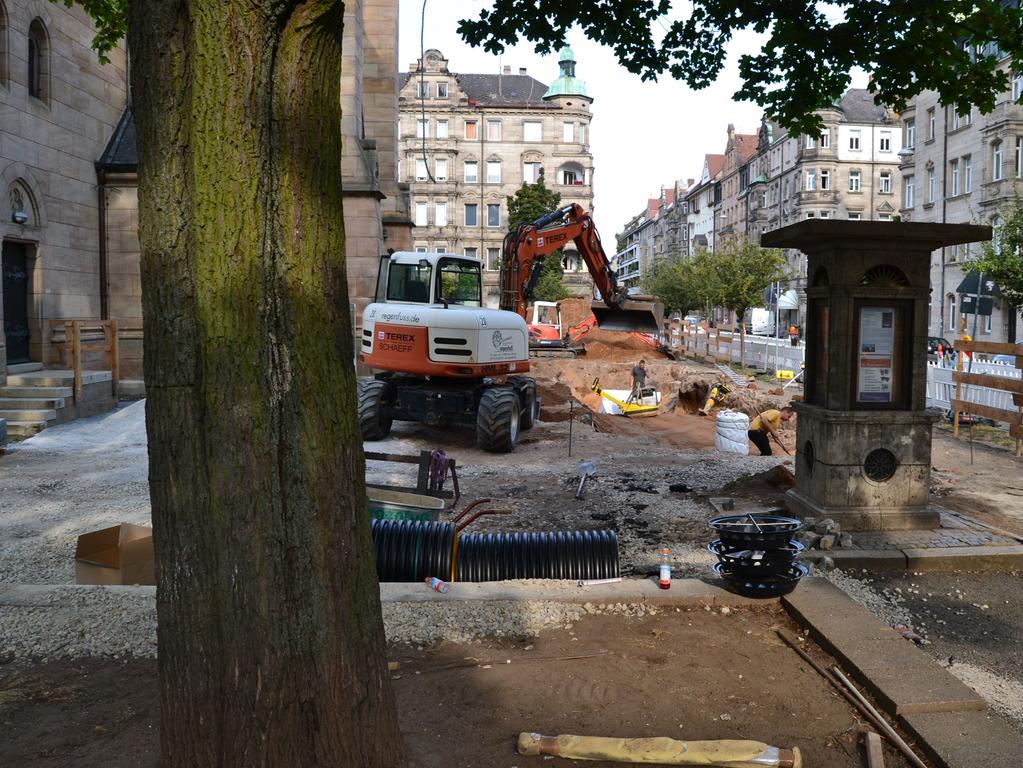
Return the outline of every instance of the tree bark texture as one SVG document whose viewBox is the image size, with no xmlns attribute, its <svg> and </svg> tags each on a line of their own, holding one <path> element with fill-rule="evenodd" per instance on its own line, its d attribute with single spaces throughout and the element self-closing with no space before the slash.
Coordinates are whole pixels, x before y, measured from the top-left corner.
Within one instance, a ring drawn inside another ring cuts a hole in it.
<svg viewBox="0 0 1023 768">
<path fill-rule="evenodd" d="M 150 485 L 157 566 L 163 768 L 402 766 L 406 762 L 386 666 L 383 630 L 364 492 L 364 457 L 355 415 L 355 377 L 345 272 L 341 185 L 340 78 L 344 3 L 336 0 L 130 0 L 129 21 L 133 95 L 140 159 L 140 211 Z"/>
</svg>

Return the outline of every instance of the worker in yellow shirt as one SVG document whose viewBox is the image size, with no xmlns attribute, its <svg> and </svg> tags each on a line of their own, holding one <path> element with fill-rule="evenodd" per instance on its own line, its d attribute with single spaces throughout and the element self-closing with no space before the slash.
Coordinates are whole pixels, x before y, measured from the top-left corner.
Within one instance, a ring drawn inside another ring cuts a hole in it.
<svg viewBox="0 0 1023 768">
<path fill-rule="evenodd" d="M 760 451 L 762 456 L 771 456 L 772 452 L 769 437 L 773 438 L 787 454 L 792 455 L 781 441 L 777 433 L 780 428 L 782 422 L 790 420 L 794 414 L 794 410 L 789 405 L 779 409 L 770 409 L 763 411 L 751 422 L 748 434 L 749 438 Z"/>
</svg>

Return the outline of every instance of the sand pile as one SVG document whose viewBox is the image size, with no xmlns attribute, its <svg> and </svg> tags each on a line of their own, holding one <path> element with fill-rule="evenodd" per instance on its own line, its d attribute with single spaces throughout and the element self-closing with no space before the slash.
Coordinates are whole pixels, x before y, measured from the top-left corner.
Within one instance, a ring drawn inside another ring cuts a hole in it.
<svg viewBox="0 0 1023 768">
<path fill-rule="evenodd" d="M 585 357 L 589 359 L 618 361 L 622 362 L 630 361 L 634 364 L 640 359 L 654 360 L 666 358 L 655 347 L 645 341 L 626 332 L 604 330 L 594 327 L 582 336 L 575 344 L 585 346 Z M 589 318 L 592 314 L 591 301 L 583 297 L 574 297 L 560 301 L 563 327 L 563 332 L 567 333 L 569 329 Z"/>
</svg>

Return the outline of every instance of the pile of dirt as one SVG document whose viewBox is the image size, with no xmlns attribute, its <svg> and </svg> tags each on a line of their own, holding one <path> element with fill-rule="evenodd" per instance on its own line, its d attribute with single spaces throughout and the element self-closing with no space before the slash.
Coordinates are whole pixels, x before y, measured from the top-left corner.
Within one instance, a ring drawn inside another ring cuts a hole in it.
<svg viewBox="0 0 1023 768">
<path fill-rule="evenodd" d="M 634 363 L 645 358 L 648 362 L 666 358 L 652 344 L 627 332 L 602 330 L 596 326 L 579 338 L 578 345 L 585 346 L 585 358 L 596 360 L 609 360 L 619 362 L 630 361 Z M 592 315 L 591 301 L 584 297 L 573 297 L 560 302 L 563 327 L 564 332 L 584 321 Z"/>
</svg>

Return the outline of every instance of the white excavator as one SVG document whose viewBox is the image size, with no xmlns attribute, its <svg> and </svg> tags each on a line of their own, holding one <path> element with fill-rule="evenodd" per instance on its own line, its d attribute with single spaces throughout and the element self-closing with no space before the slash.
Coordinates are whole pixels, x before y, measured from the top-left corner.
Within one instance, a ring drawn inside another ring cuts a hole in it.
<svg viewBox="0 0 1023 768">
<path fill-rule="evenodd" d="M 516 446 L 521 431 L 530 429 L 538 419 L 540 404 L 530 371 L 527 307 L 545 257 L 573 239 L 594 280 L 602 300 L 593 307 L 599 326 L 617 330 L 656 332 L 661 329 L 663 308 L 654 302 L 630 296 L 619 286 L 596 234 L 591 217 L 578 205 L 569 205 L 522 226 L 505 238 L 501 280 L 501 309 L 484 308 L 482 293 L 482 262 L 476 258 L 440 253 L 397 252 L 381 257 L 375 301 L 365 308 L 358 359 L 375 372 L 372 378 L 360 379 L 358 405 L 361 430 L 364 440 L 381 440 L 389 434 L 393 420 L 422 422 L 434 426 L 475 427 L 478 446 L 491 452 L 509 452 Z"/>
</svg>

